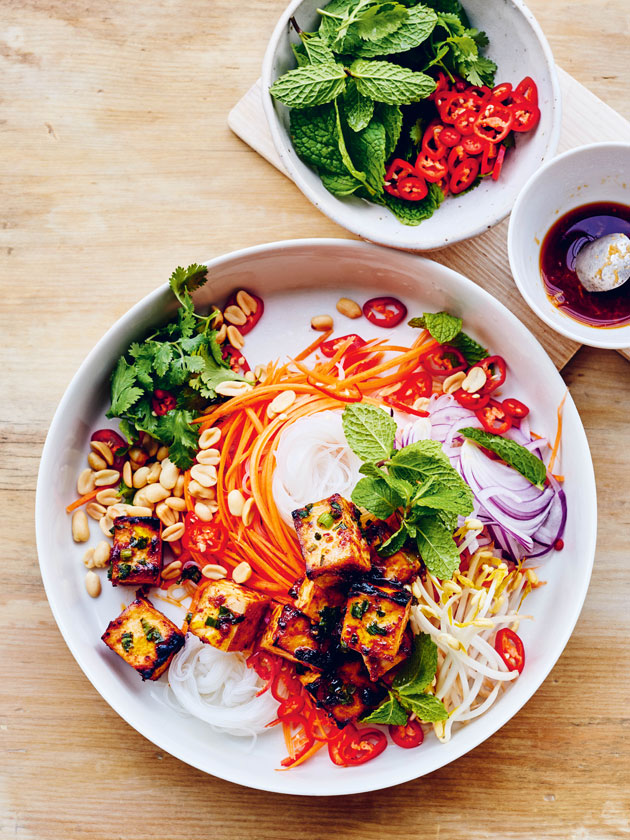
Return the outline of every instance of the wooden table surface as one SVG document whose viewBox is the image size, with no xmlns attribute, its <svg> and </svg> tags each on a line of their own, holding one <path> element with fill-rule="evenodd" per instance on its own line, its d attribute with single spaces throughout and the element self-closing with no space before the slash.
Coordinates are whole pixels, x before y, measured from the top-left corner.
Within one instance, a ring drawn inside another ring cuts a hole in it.
<svg viewBox="0 0 630 840">
<path fill-rule="evenodd" d="M 101 335 L 129 306 L 165 279 L 172 267 L 265 241 L 310 236 L 348 236 L 305 200 L 295 187 L 227 130 L 226 113 L 257 77 L 265 44 L 285 0 L 135 0 L 1 0 L 0 48 L 3 205 L 0 214 L 2 369 L 0 495 L 4 535 L 0 622 L 0 837 L 45 840 L 76 838 L 213 838 L 344 837 L 372 840 L 397 834 L 409 838 L 561 838 L 599 840 L 630 837 L 630 647 L 627 643 L 629 573 L 630 365 L 616 353 L 583 348 L 564 371 L 590 439 L 598 482 L 599 538 L 593 579 L 579 623 L 560 661 L 537 694 L 508 725 L 469 755 L 427 777 L 390 790 L 352 797 L 307 800 L 252 791 L 205 775 L 158 750 L 121 720 L 93 689 L 69 653 L 49 610 L 37 565 L 33 513 L 39 455 L 57 403 L 81 360 Z M 560 65 L 627 117 L 630 107 L 629 0 L 530 0 Z"/>
</svg>

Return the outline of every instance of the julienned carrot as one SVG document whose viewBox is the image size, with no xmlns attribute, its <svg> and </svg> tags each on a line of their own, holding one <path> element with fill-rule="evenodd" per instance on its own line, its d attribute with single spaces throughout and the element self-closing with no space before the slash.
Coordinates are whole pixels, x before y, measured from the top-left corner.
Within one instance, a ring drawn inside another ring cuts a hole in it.
<svg viewBox="0 0 630 840">
<path fill-rule="evenodd" d="M 563 407 L 568 394 L 568 389 L 564 395 L 557 409 L 557 414 L 558 422 L 557 431 L 548 466 L 549 472 L 552 472 L 555 461 L 558 454 L 562 435 L 563 415 Z"/>
<path fill-rule="evenodd" d="M 99 487 L 94 490 L 82 496 L 77 499 L 71 504 L 66 508 L 67 513 L 71 513 L 78 508 L 94 499 L 99 492 L 105 488 Z"/>
<path fill-rule="evenodd" d="M 317 338 L 306 348 L 296 357 L 299 362 L 307 358 L 312 353 L 325 341 L 329 338 L 333 331 L 334 330 L 330 329 L 324 332 Z"/>
</svg>

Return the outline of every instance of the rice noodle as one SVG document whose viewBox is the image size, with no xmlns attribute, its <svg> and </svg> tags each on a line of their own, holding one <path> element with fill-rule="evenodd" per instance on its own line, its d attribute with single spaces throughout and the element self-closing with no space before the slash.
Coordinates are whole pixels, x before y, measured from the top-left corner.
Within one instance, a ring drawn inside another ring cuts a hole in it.
<svg viewBox="0 0 630 840">
<path fill-rule="evenodd" d="M 277 704 L 269 692 L 256 696 L 265 683 L 259 678 L 254 669 L 248 668 L 244 657 L 239 653 L 227 653 L 204 643 L 196 636 L 188 633 L 184 647 L 173 658 L 168 675 L 170 692 L 179 706 L 191 715 L 211 725 L 214 730 L 239 736 L 255 736 L 264 730 L 266 725 L 276 717 Z"/>
<path fill-rule="evenodd" d="M 276 466 L 274 472 L 272 490 L 275 503 L 282 518 L 288 525 L 292 525 L 291 512 L 311 502 L 326 498 L 336 492 L 349 499 L 353 489 L 360 477 L 359 470 L 361 462 L 348 446 L 343 431 L 341 413 L 337 411 L 322 411 L 296 420 L 282 432 L 276 454 Z"/>
</svg>

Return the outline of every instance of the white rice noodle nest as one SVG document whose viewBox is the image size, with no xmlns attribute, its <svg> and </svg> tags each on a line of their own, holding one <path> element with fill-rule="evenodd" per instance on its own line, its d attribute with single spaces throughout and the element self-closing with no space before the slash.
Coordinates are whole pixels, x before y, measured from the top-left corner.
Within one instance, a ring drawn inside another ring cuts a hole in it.
<svg viewBox="0 0 630 840">
<path fill-rule="evenodd" d="M 307 504 L 327 498 L 335 492 L 346 498 L 350 498 L 353 489 L 360 477 L 359 469 L 362 463 L 348 446 L 343 431 L 341 413 L 337 411 L 323 411 L 298 419 L 282 432 L 276 454 L 276 461 L 272 489 L 274 501 L 284 522 L 292 526 L 291 512 Z"/>
<path fill-rule="evenodd" d="M 264 730 L 266 725 L 275 718 L 278 704 L 269 692 L 256 696 L 264 684 L 252 668 L 248 668 L 244 656 L 236 652 L 231 653 L 222 651 L 202 642 L 198 637 L 188 633 L 184 647 L 173 658 L 168 675 L 170 691 L 178 707 L 212 726 L 217 731 L 238 736 L 255 736 Z"/>
</svg>

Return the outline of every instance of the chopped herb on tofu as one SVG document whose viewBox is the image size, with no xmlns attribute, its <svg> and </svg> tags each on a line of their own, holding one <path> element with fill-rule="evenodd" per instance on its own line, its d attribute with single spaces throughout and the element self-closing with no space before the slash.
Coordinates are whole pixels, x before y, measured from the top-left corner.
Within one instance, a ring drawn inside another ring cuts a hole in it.
<svg viewBox="0 0 630 840">
<path fill-rule="evenodd" d="M 335 585 L 325 585 L 326 581 L 320 577 L 316 581 L 304 578 L 292 588 L 289 594 L 295 599 L 295 607 L 316 623 L 320 621 L 322 610 L 338 607 L 345 607 L 347 596 L 343 587 Z"/>
<path fill-rule="evenodd" d="M 102 637 L 104 642 L 133 668 L 139 672 L 143 679 L 156 680 L 168 667 L 173 656 L 184 644 L 184 634 L 147 599 L 139 591 L 134 601 L 115 619 L 111 621 Z"/>
<path fill-rule="evenodd" d="M 377 706 L 385 696 L 386 689 L 379 684 L 371 681 L 365 668 L 360 660 L 348 659 L 333 670 L 321 675 L 314 675 L 312 672 L 299 677 L 319 707 L 323 708 L 340 728 Z"/>
<path fill-rule="evenodd" d="M 162 567 L 162 542 L 160 536 L 160 520 L 154 517 L 128 517 L 124 516 L 114 519 L 114 544 L 111 554 L 110 578 L 113 585 L 154 585 L 158 583 Z"/>
<path fill-rule="evenodd" d="M 320 670 L 326 667 L 329 662 L 328 647 L 327 640 L 321 637 L 317 626 L 312 623 L 309 618 L 298 610 L 288 605 L 280 605 L 274 608 L 268 625 L 260 641 L 261 648 L 297 663 L 305 664 L 312 668 Z"/>
<path fill-rule="evenodd" d="M 188 629 L 208 644 L 225 651 L 242 651 L 252 647 L 256 639 L 259 626 L 270 600 L 268 597 L 247 589 L 232 581 L 224 579 L 212 582 L 197 590 L 197 596 L 191 607 Z"/>
<path fill-rule="evenodd" d="M 357 509 L 352 503 L 344 499 L 337 493 L 327 499 L 313 503 L 293 512 L 293 519 L 301 551 L 304 558 L 307 577 L 315 581 L 324 575 L 330 582 L 359 573 L 367 573 L 370 568 L 369 548 L 359 529 Z"/>
<path fill-rule="evenodd" d="M 377 585 L 367 581 L 361 581 L 354 584 L 349 593 L 349 597 L 341 634 L 341 642 L 350 649 L 359 653 L 363 658 L 371 680 L 376 680 L 394 665 L 399 651 L 408 622 L 411 604 L 411 594 L 404 588 L 394 585 L 381 584 Z"/>
</svg>

